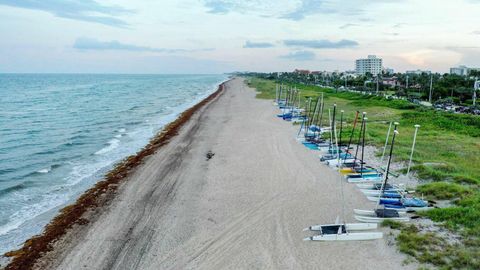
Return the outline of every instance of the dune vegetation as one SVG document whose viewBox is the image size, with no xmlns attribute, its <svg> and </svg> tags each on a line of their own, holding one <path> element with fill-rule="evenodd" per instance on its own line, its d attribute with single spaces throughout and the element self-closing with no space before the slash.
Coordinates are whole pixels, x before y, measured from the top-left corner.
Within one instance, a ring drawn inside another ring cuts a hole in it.
<svg viewBox="0 0 480 270">
<path fill-rule="evenodd" d="M 347 123 L 352 123 L 356 111 L 368 113 L 367 143 L 379 147 L 383 146 L 390 121 L 396 121 L 400 123 L 398 127 L 399 134 L 394 153 L 394 161 L 400 162 L 409 160 L 415 124 L 421 125 L 418 134 L 412 170 L 420 182 L 416 189 L 418 194 L 433 200 L 449 200 L 448 207 L 434 209 L 420 214 L 462 238 L 460 242 L 454 245 L 447 243 L 446 239 L 434 234 L 426 234 L 410 226 L 396 226 L 400 233 L 396 238 L 399 250 L 412 256 L 422 263 L 426 263 L 444 269 L 478 269 L 480 265 L 478 260 L 480 253 L 480 176 L 480 116 L 458 114 L 438 111 L 415 104 L 405 100 L 389 99 L 379 96 L 343 91 L 311 85 L 291 84 L 287 86 L 296 87 L 300 92 L 302 103 L 309 99 L 316 100 L 324 92 L 325 108 L 332 108 L 333 104 L 337 104 L 337 108 L 345 111 L 344 118 Z M 257 98 L 275 99 L 275 81 L 252 77 L 247 82 L 258 91 Z M 397 172 L 406 174 L 406 168 Z"/>
</svg>

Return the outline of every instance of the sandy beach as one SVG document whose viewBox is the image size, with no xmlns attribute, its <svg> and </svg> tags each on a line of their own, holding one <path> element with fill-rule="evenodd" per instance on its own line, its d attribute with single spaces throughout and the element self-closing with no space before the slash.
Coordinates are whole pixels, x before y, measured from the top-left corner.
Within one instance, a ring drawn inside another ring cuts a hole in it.
<svg viewBox="0 0 480 270">
<path fill-rule="evenodd" d="M 357 242 L 303 242 L 303 238 L 313 233 L 301 231 L 304 227 L 322 223 L 333 223 L 341 212 L 340 175 L 319 162 L 315 153 L 295 141 L 296 127 L 275 117 L 277 110 L 269 101 L 255 99 L 255 91 L 245 85 L 243 79 L 236 78 L 226 83 L 222 94 L 195 113 L 170 142 L 148 158 L 123 181 L 111 202 L 106 206 L 85 216 L 89 223 L 85 225 L 75 225 L 35 266 L 39 269 L 383 269 L 406 269 L 415 267 L 402 265 L 405 256 L 398 253 L 386 236 L 382 240 Z M 372 204 L 353 185 L 344 184 L 347 221 L 353 221 L 353 208 L 373 208 Z M 215 154 L 209 161 L 206 157 L 209 150 Z"/>
</svg>

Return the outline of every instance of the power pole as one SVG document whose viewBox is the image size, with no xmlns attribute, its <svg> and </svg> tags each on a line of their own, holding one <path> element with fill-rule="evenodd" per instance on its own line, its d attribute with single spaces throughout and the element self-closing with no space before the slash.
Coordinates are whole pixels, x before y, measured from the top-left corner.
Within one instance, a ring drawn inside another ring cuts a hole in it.
<svg viewBox="0 0 480 270">
<path fill-rule="evenodd" d="M 410 76 L 406 75 L 406 89 L 408 89 L 409 77 Z"/>
<path fill-rule="evenodd" d="M 433 74 L 431 74 L 430 86 L 429 97 L 429 103 L 433 102 L 432 101 L 433 84 Z"/>
<path fill-rule="evenodd" d="M 477 80 L 477 77 L 474 84 L 473 99 L 473 106 L 477 105 L 476 104 L 477 94 L 476 96 L 476 91 L 480 89 L 480 80 Z"/>
<path fill-rule="evenodd" d="M 378 96 L 379 88 L 379 74 L 377 74 L 376 83 L 376 93 Z"/>
</svg>

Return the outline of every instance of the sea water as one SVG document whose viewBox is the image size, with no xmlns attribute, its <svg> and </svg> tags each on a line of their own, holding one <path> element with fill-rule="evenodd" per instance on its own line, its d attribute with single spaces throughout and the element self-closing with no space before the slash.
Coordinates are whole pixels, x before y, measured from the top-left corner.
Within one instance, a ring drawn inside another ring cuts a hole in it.
<svg viewBox="0 0 480 270">
<path fill-rule="evenodd" d="M 117 162 L 141 149 L 167 123 L 175 119 L 177 115 L 216 90 L 219 83 L 227 79 L 227 75 L 113 75 L 61 74 L 0 74 L 0 254 L 19 247 L 26 239 L 41 232 L 43 228 L 62 206 L 72 202 L 93 185 Z"/>
</svg>

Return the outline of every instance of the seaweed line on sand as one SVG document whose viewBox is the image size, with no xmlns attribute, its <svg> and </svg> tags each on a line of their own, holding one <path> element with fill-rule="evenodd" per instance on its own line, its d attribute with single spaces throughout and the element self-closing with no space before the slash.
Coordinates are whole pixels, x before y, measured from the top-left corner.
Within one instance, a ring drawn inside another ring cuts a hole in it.
<svg viewBox="0 0 480 270">
<path fill-rule="evenodd" d="M 120 162 L 109 172 L 105 176 L 103 180 L 97 183 L 80 196 L 74 204 L 64 207 L 60 212 L 50 223 L 46 225 L 42 234 L 33 237 L 26 241 L 20 249 L 8 252 L 4 256 L 13 258 L 4 270 L 23 270 L 32 269 L 37 261 L 47 252 L 52 250 L 54 242 L 58 240 L 75 224 L 85 224 L 89 221 L 81 217 L 88 211 L 106 204 L 108 202 L 100 199 L 101 195 L 117 190 L 119 182 L 126 178 L 132 170 L 142 163 L 145 158 L 151 155 L 161 147 L 169 142 L 171 138 L 177 135 L 180 129 L 192 116 L 195 112 L 214 99 L 223 92 L 226 83 L 221 83 L 216 91 L 192 107 L 183 112 L 177 119 L 167 125 L 141 150 L 137 153 L 126 158 Z"/>
</svg>

